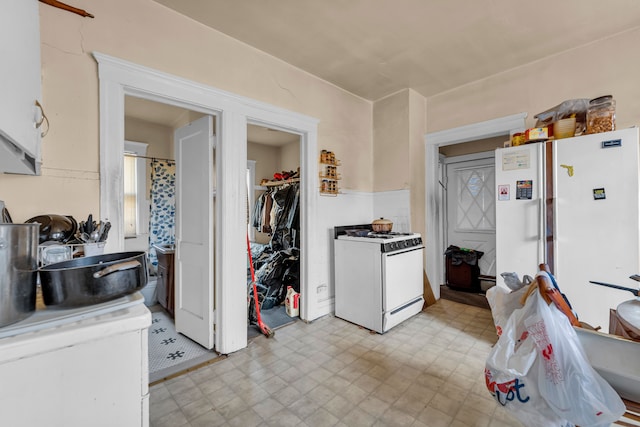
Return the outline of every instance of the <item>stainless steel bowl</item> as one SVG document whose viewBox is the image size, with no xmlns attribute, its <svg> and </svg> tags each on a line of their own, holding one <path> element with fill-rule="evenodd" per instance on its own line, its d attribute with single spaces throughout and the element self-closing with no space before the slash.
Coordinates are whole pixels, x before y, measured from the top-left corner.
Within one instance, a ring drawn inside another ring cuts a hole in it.
<svg viewBox="0 0 640 427">
<path fill-rule="evenodd" d="M 37 278 L 38 224 L 4 224 L 0 225 L 0 327 L 6 326 L 29 317 L 35 310 Z"/>
</svg>

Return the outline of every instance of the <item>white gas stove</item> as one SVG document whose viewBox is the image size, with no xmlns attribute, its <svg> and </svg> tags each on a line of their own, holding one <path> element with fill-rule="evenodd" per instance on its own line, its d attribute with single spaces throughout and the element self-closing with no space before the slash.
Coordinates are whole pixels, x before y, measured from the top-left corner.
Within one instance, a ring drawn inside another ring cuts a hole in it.
<svg viewBox="0 0 640 427">
<path fill-rule="evenodd" d="M 370 224 L 364 225 L 334 227 L 335 279 L 335 316 L 380 333 L 383 333 L 421 311 L 424 303 L 423 294 L 423 265 L 424 247 L 420 233 L 373 233 Z"/>
</svg>

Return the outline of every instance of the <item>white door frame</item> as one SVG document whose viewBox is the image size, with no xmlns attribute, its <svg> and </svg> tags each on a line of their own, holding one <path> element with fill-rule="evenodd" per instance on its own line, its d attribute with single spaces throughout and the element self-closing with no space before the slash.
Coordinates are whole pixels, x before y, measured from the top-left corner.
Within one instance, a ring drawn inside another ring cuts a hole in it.
<svg viewBox="0 0 640 427">
<path fill-rule="evenodd" d="M 301 135 L 301 288 L 304 295 L 311 282 L 310 278 L 320 276 L 319 265 L 311 260 L 320 259 L 320 233 L 312 227 L 318 223 L 318 193 L 315 188 L 318 173 L 317 156 L 317 119 L 267 104 L 103 54 L 94 51 L 93 55 L 98 64 L 100 104 L 100 218 L 112 222 L 111 236 L 106 245 L 106 252 L 122 251 L 124 245 L 122 210 L 123 205 L 122 158 L 124 151 L 124 97 L 128 95 L 217 116 L 217 149 L 216 156 L 220 156 L 219 163 L 216 212 L 217 219 L 215 269 L 215 347 L 218 352 L 227 354 L 247 346 L 246 239 L 246 200 L 247 122 L 259 124 Z M 307 320 L 310 310 L 310 298 L 301 298 L 301 319 Z"/>
<path fill-rule="evenodd" d="M 443 244 L 441 228 L 442 224 L 443 204 L 440 189 L 439 147 L 519 132 L 525 129 L 525 120 L 528 113 L 519 113 L 513 115 L 436 132 L 425 134 L 425 190 L 426 272 L 436 299 L 440 299 L 440 284 L 444 282 L 443 254 L 441 250 Z"/>
</svg>

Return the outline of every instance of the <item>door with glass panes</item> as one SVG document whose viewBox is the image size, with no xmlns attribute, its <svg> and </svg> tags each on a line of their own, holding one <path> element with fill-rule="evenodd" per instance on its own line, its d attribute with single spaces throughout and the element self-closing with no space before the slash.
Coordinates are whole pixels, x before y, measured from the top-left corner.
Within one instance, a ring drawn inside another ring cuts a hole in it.
<svg viewBox="0 0 640 427">
<path fill-rule="evenodd" d="M 445 189 L 447 210 L 446 219 L 446 247 L 452 245 L 484 252 L 479 261 L 480 274 L 490 276 L 496 276 L 495 264 L 495 169 L 493 156 L 471 160 L 466 160 L 469 156 L 465 156 L 458 159 L 454 157 L 446 160 L 446 173 L 444 185 Z"/>
</svg>

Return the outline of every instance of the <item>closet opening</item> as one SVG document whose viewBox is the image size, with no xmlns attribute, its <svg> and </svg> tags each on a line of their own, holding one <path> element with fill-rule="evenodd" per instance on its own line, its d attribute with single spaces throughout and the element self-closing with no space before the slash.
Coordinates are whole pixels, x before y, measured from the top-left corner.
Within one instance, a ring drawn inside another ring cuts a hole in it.
<svg viewBox="0 0 640 427">
<path fill-rule="evenodd" d="M 257 320 L 253 281 L 254 277 L 262 321 L 273 330 L 294 322 L 299 318 L 299 297 L 301 290 L 300 270 L 301 246 L 300 208 L 301 204 L 300 168 L 301 162 L 301 140 L 300 135 L 257 124 L 247 124 L 247 193 L 248 197 L 247 224 L 247 231 L 254 273 L 253 278 L 249 264 L 247 270 L 248 319 L 247 337 L 250 339 L 262 333 L 256 324 Z M 287 292 L 291 295 L 289 300 L 292 304 L 287 304 Z M 292 290 L 298 297 L 291 296 Z"/>
</svg>

